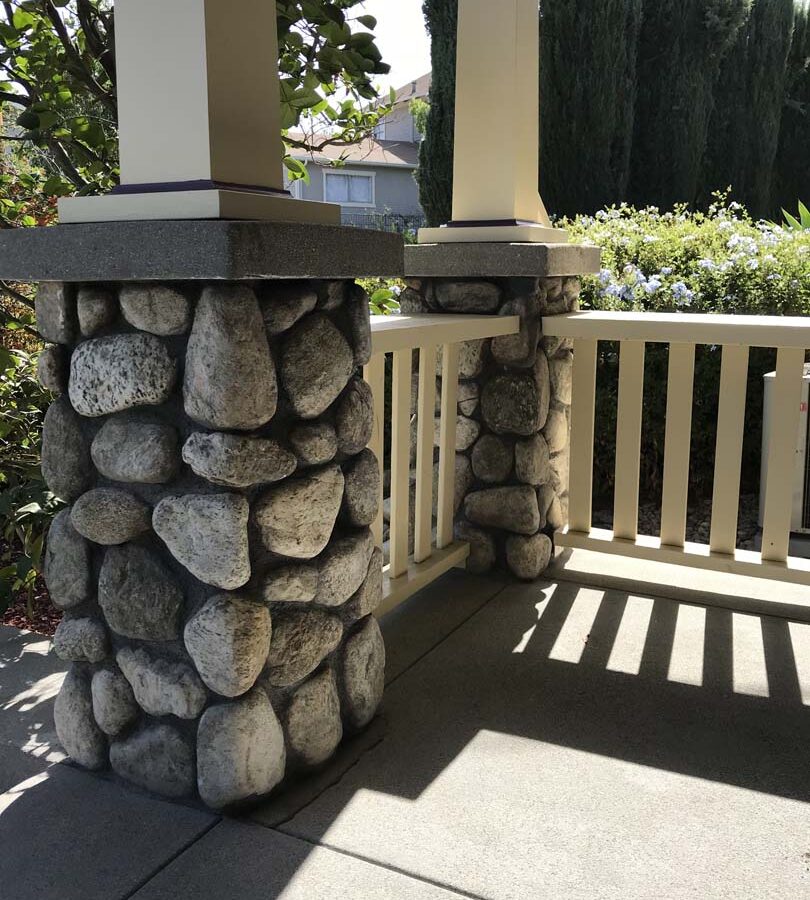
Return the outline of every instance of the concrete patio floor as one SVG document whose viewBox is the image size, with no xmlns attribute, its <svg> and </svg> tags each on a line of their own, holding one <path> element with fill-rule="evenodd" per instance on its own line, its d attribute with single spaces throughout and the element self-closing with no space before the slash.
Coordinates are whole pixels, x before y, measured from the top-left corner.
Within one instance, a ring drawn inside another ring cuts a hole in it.
<svg viewBox="0 0 810 900">
<path fill-rule="evenodd" d="M 171 805 L 63 765 L 45 766 L 58 757 L 49 716 L 62 666 L 42 653 L 41 640 L 6 631 L 0 634 L 0 775 L 3 789 L 27 777 L 0 797 L 0 896 L 5 900 L 158 900 L 164 898 L 286 900 L 473 897 L 512 900 L 535 898 L 794 898 L 810 895 L 810 624 L 561 580 L 528 586 L 453 572 L 383 620 L 389 653 L 388 688 L 382 718 L 305 792 L 273 800 L 240 821 Z"/>
</svg>

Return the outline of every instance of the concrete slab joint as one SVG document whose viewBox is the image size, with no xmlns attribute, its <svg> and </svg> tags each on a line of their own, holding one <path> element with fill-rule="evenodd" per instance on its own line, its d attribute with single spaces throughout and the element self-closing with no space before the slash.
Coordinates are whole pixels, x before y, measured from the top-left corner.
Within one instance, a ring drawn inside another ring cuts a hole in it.
<svg viewBox="0 0 810 900">
<path fill-rule="evenodd" d="M 368 525 L 376 516 L 376 490 L 363 490 L 371 427 L 368 406 L 354 403 L 370 338 L 368 297 L 352 279 L 219 281 L 213 271 L 208 279 L 152 283 L 108 281 L 101 286 L 108 301 L 105 319 L 93 321 L 92 336 L 83 328 L 78 301 L 98 285 L 48 282 L 39 288 L 38 314 L 65 358 L 64 377 L 57 381 L 48 369 L 48 385 L 62 391 L 48 415 L 44 431 L 43 471 L 52 490 L 71 505 L 55 521 L 46 553 L 46 581 L 65 616 L 54 646 L 73 665 L 55 707 L 57 733 L 68 754 L 83 768 L 105 770 L 164 797 L 195 800 L 221 810 L 263 797 L 286 781 L 330 758 L 343 738 L 368 724 L 381 701 L 386 649 L 372 613 L 381 599 L 381 554 L 375 550 Z M 320 442 L 317 455 L 296 436 L 304 429 L 323 431 L 335 439 Z"/>
<path fill-rule="evenodd" d="M 476 366 L 460 366 L 459 435 L 469 435 L 469 440 L 457 441 L 457 469 L 467 474 L 457 486 L 457 539 L 471 543 L 468 569 L 481 574 L 499 565 L 523 580 L 534 580 L 544 572 L 553 557 L 553 534 L 567 522 L 571 386 L 573 367 L 572 343 L 542 336 L 542 318 L 574 312 L 579 308 L 580 276 L 599 270 L 600 252 L 596 247 L 565 244 L 545 245 L 513 244 L 430 244 L 406 248 L 406 288 L 401 297 L 403 312 L 414 314 L 466 313 L 520 316 L 522 326 L 516 335 L 494 338 L 475 348 Z M 462 347 L 461 360 L 469 355 Z"/>
</svg>

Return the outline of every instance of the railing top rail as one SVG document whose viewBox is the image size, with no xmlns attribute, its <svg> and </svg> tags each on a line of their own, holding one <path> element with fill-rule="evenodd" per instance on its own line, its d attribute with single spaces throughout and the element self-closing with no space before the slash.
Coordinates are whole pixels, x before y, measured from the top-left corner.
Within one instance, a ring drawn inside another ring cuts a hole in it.
<svg viewBox="0 0 810 900">
<path fill-rule="evenodd" d="M 543 332 L 546 336 L 609 341 L 633 340 L 654 343 L 684 343 L 757 347 L 810 349 L 810 317 L 747 316 L 742 315 L 587 311 L 545 318 L 543 322 Z"/>
<path fill-rule="evenodd" d="M 373 353 L 388 353 L 411 348 L 428 347 L 513 334 L 520 330 L 520 320 L 518 316 L 511 317 L 464 315 L 414 315 L 371 316 Z"/>
</svg>

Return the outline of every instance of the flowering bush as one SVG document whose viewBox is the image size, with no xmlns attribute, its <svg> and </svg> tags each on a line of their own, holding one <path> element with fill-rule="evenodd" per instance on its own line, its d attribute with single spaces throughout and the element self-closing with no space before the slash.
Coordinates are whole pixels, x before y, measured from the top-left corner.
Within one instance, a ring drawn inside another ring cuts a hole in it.
<svg viewBox="0 0 810 900">
<path fill-rule="evenodd" d="M 664 214 L 653 208 L 638 210 L 625 206 L 564 222 L 574 240 L 598 244 L 603 250 L 603 269 L 597 276 L 583 280 L 583 307 L 606 310 L 782 315 L 810 315 L 810 232 L 752 220 L 741 206 L 718 197 L 707 213 L 692 213 L 681 207 Z M 718 347 L 697 347 L 694 399 L 691 484 L 692 499 L 709 497 L 713 479 L 721 354 Z M 668 348 L 658 344 L 647 347 L 641 483 L 644 498 L 657 500 L 663 468 Z M 597 404 L 595 486 L 603 501 L 609 500 L 613 488 L 618 377 L 618 346 L 604 342 L 600 347 Z M 761 439 L 763 374 L 775 368 L 774 350 L 751 350 L 742 487 L 744 494 L 758 491 Z"/>
</svg>

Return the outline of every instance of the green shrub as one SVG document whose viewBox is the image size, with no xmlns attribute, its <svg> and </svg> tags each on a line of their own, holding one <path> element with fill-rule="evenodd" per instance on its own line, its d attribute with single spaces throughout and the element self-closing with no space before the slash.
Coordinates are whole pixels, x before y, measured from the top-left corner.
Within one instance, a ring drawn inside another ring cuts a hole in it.
<svg viewBox="0 0 810 900">
<path fill-rule="evenodd" d="M 741 206 L 721 198 L 704 214 L 689 213 L 684 207 L 665 214 L 653 209 L 637 210 L 624 206 L 565 222 L 574 240 L 596 243 L 603 248 L 603 268 L 599 276 L 584 279 L 582 300 L 584 308 L 633 311 L 787 315 L 810 315 L 810 233 L 752 220 Z M 713 479 L 721 354 L 718 347 L 697 347 L 690 486 L 693 498 L 710 496 Z M 642 453 L 641 489 L 643 499 L 656 500 L 660 494 L 664 447 L 668 353 L 667 345 L 647 345 Z M 618 348 L 614 343 L 600 343 L 595 454 L 595 488 L 598 499 L 607 503 L 612 494 L 614 480 L 618 369 Z M 747 417 L 742 480 L 743 494 L 758 491 L 762 422 L 763 374 L 774 369 L 775 351 L 752 349 L 749 373 Z"/>
<path fill-rule="evenodd" d="M 0 536 L 0 611 L 6 610 L 15 596 L 27 591 L 30 604 L 36 577 L 41 568 L 44 541 L 50 521 L 60 504 L 47 489 L 40 472 L 41 433 L 44 413 L 51 398 L 39 385 L 34 375 L 35 356 L 19 350 L 10 350 L 0 347 L 0 518 L 2 525 Z"/>
</svg>

